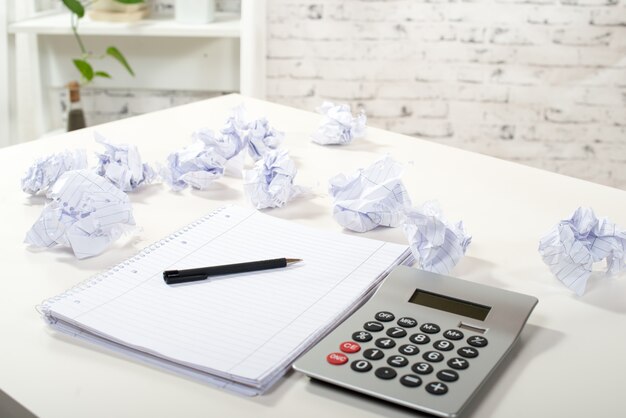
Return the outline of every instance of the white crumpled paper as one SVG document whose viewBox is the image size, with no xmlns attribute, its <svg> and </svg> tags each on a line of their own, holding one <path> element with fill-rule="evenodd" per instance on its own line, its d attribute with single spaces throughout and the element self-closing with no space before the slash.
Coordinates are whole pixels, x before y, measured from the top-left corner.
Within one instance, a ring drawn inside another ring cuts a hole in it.
<svg viewBox="0 0 626 418">
<path fill-rule="evenodd" d="M 464 255 L 471 241 L 471 236 L 464 231 L 463 223 L 459 222 L 455 224 L 448 223 L 443 216 L 439 205 L 435 202 L 426 202 L 421 207 L 410 210 L 407 214 L 407 218 L 403 228 L 408 240 L 413 255 L 421 269 L 440 274 L 449 274 L 454 267 Z"/>
<path fill-rule="evenodd" d="M 230 131 L 225 127 L 221 132 L 217 133 L 210 129 L 204 128 L 197 131 L 192 134 L 193 141 L 200 141 L 204 143 L 207 153 L 215 153 L 224 159 L 224 164 L 225 174 L 237 177 L 241 177 L 244 164 L 244 153 L 241 151 L 245 148 L 245 143 L 238 131 L 234 129 Z"/>
<path fill-rule="evenodd" d="M 94 132 L 95 141 L 105 146 L 105 152 L 102 154 L 97 154 L 98 160 L 97 173 L 110 181 L 124 192 L 135 191 L 139 186 L 152 183 L 156 177 L 156 172 L 149 164 L 143 163 L 137 147 L 131 144 L 115 144 L 111 142 L 101 134 Z"/>
<path fill-rule="evenodd" d="M 333 216 L 338 223 L 348 229 L 358 232 L 366 232 L 378 226 L 396 227 L 402 224 L 406 218 L 405 213 L 411 206 L 411 201 L 406 189 L 401 180 L 403 170 L 402 166 L 387 155 L 377 161 L 369 167 L 350 174 L 339 174 L 330 179 L 329 193 L 333 201 Z"/>
<path fill-rule="evenodd" d="M 53 200 L 45 206 L 39 218 L 27 233 L 25 242 L 33 246 L 49 248 L 58 245 L 70 247 L 77 258 L 82 259 L 100 254 L 126 232 L 132 229 L 135 224 L 128 195 L 104 178 L 89 170 L 77 170 L 64 173 L 48 192 L 48 197 Z"/>
<path fill-rule="evenodd" d="M 602 260 L 606 259 L 606 276 L 614 276 L 622 272 L 626 266 L 626 229 L 621 228 L 606 218 L 597 218 L 591 208 L 579 207 L 569 219 L 562 220 L 549 231 L 540 241 L 538 250 L 544 261 L 549 267 L 552 272 L 562 283 L 580 296 L 585 293 L 587 281 L 591 274 L 593 264 Z"/>
<path fill-rule="evenodd" d="M 279 147 L 284 138 L 284 133 L 276 130 L 270 126 L 268 120 L 264 118 L 257 119 L 247 124 L 247 130 L 246 139 L 249 154 L 254 161 L 257 161 L 262 158 L 266 153 Z"/>
<path fill-rule="evenodd" d="M 295 164 L 288 154 L 287 150 L 283 149 L 280 149 L 267 152 L 255 165 L 253 169 L 244 171 L 244 190 L 251 203 L 258 209 L 278 207 L 282 207 L 289 201 L 305 192 L 304 188 L 294 185 L 294 178 L 297 174 L 297 170 Z"/>
<path fill-rule="evenodd" d="M 83 169 L 87 168 L 87 156 L 85 150 L 81 149 L 77 150 L 69 151 L 68 150 L 37 159 L 32 166 L 30 166 L 24 174 L 21 180 L 21 187 L 24 192 L 34 195 L 40 192 L 46 192 L 58 179 L 62 174 L 68 171 Z"/>
<path fill-rule="evenodd" d="M 214 181 L 224 175 L 227 160 L 211 147 L 207 147 L 202 140 L 196 139 L 193 143 L 186 147 L 170 154 L 167 158 L 167 165 L 161 168 L 161 175 L 164 181 L 175 191 L 179 191 L 184 189 L 188 186 L 201 190 L 205 190 Z"/>
<path fill-rule="evenodd" d="M 358 138 L 365 135 L 367 118 L 363 110 L 355 117 L 352 116 L 350 106 L 343 104 L 336 105 L 331 102 L 325 102 L 315 110 L 324 116 L 318 128 L 312 135 L 313 142 L 323 145 L 340 144 L 348 144 L 352 142 L 353 138 Z"/>
</svg>

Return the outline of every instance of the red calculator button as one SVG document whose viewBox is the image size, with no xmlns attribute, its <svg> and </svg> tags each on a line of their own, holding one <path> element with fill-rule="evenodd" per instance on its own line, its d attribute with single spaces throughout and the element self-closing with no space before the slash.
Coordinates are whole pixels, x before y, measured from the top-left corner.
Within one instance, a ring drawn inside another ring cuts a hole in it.
<svg viewBox="0 0 626 418">
<path fill-rule="evenodd" d="M 341 365 L 347 363 L 348 359 L 348 357 L 341 353 L 336 352 L 329 354 L 326 358 L 329 363 L 335 365 Z"/>
<path fill-rule="evenodd" d="M 347 341 L 340 344 L 340 349 L 342 352 L 349 353 L 354 353 L 360 351 L 361 348 L 359 344 L 355 342 L 351 341 Z"/>
</svg>

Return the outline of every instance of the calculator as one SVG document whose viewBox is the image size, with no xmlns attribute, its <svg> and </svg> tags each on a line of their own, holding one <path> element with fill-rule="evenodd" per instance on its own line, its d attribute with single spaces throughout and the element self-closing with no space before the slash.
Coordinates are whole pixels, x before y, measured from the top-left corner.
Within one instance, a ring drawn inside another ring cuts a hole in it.
<svg viewBox="0 0 626 418">
<path fill-rule="evenodd" d="M 311 377 L 368 395 L 441 417 L 457 417 L 493 371 L 503 360 L 518 338 L 528 318 L 538 301 L 535 297 L 525 295 L 404 266 L 398 266 L 390 274 L 369 301 L 319 342 L 293 365 L 295 369 Z"/>
</svg>

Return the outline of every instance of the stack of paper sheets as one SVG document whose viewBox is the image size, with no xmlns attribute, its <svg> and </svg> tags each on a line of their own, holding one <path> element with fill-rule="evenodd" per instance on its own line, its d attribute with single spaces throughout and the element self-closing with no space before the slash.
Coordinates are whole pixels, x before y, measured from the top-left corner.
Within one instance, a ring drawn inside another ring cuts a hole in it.
<svg viewBox="0 0 626 418">
<path fill-rule="evenodd" d="M 254 210 L 230 206 L 217 211 L 150 246 L 134 257 L 73 289 L 43 303 L 42 310 L 52 326 L 61 331 L 186 375 L 248 395 L 263 393 L 283 375 L 295 359 L 361 305 L 394 266 L 409 262 L 410 252 L 407 246 L 313 229 L 266 215 Z M 174 286 L 165 285 L 162 276 L 163 271 L 277 258 L 303 258 L 304 262 L 278 269 L 216 277 L 211 280 Z"/>
</svg>

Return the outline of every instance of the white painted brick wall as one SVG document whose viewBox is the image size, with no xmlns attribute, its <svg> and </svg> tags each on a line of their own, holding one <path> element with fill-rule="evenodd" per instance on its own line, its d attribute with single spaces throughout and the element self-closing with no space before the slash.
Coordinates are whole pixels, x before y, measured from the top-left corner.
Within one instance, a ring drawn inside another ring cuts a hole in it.
<svg viewBox="0 0 626 418">
<path fill-rule="evenodd" d="M 268 27 L 267 88 L 269 100 L 311 110 L 327 99 L 366 109 L 370 125 L 626 189 L 626 0 L 268 0 Z M 97 123 L 208 97 L 215 93 L 151 91 L 115 91 L 92 89 L 84 93 L 93 97 L 95 105 L 87 110 L 90 123 Z M 239 0 L 222 0 L 218 4 L 224 10 L 238 10 Z M 175 0 L 156 0 L 156 6 L 167 11 Z"/>
<path fill-rule="evenodd" d="M 268 0 L 268 99 L 310 109 L 325 99 L 346 102 L 366 110 L 371 125 L 626 189 L 626 0 L 475 0 L 464 2 L 437 0 Z"/>
</svg>

